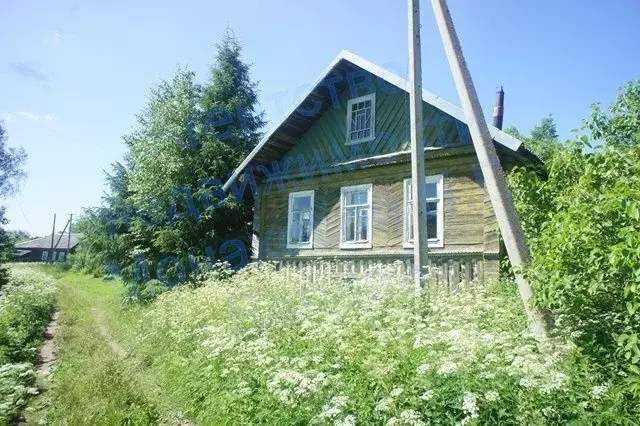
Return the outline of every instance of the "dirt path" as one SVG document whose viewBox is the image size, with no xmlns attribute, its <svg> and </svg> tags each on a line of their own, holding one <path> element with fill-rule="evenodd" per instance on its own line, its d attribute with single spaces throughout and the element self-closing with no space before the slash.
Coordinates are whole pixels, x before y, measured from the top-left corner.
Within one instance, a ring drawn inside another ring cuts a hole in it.
<svg viewBox="0 0 640 426">
<path fill-rule="evenodd" d="M 54 337 L 58 327 L 59 311 L 56 311 L 53 315 L 50 323 L 45 331 L 44 341 L 38 352 L 36 364 L 38 375 L 46 376 L 50 373 L 52 365 L 56 359 L 54 341 Z"/>
<path fill-rule="evenodd" d="M 96 307 L 92 307 L 91 310 L 101 335 L 102 335 L 109 345 L 113 352 L 118 358 L 123 359 L 127 357 L 127 351 L 122 347 L 118 341 L 114 339 L 110 332 L 106 323 L 105 312 L 101 309 Z"/>
</svg>

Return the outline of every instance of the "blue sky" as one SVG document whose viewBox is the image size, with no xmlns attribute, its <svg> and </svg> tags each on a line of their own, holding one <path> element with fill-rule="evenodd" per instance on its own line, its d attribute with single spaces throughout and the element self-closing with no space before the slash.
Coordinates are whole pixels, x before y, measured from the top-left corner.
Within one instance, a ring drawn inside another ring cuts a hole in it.
<svg viewBox="0 0 640 426">
<path fill-rule="evenodd" d="M 406 77 L 407 51 L 407 16 L 405 0 L 246 1 L 238 2 L 204 0 L 172 2 L 154 1 L 1 1 L 0 6 L 0 115 L 9 134 L 9 145 L 24 147 L 29 157 L 26 166 L 28 177 L 19 195 L 1 202 L 8 207 L 9 229 L 23 229 L 35 235 L 50 232 L 52 215 L 80 214 L 83 206 L 98 205 L 103 191 L 104 170 L 125 153 L 122 137 L 135 123 L 135 116 L 145 105 L 150 88 L 174 72 L 178 64 L 189 66 L 204 82 L 215 53 L 215 46 L 228 24 L 243 43 L 245 60 L 253 64 L 252 77 L 260 82 L 260 102 L 268 120 L 278 119 L 343 48 Z M 526 133 L 543 117 L 553 112 L 561 137 L 568 137 L 587 115 L 592 102 L 610 103 L 624 82 L 640 77 L 640 4 L 637 0 L 589 1 L 492 1 L 450 0 L 450 7 L 486 116 L 491 114 L 496 86 L 505 87 L 505 126 L 513 124 Z M 455 103 L 459 103 L 429 2 L 422 0 L 423 87 Z"/>
</svg>

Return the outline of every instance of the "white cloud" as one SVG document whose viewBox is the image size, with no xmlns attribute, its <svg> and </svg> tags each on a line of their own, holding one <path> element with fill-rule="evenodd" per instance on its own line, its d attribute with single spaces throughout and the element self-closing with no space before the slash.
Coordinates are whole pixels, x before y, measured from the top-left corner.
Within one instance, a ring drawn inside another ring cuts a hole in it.
<svg viewBox="0 0 640 426">
<path fill-rule="evenodd" d="M 0 114 L 0 117 L 8 123 L 16 121 L 18 119 L 34 122 L 43 121 L 52 121 L 57 120 L 55 116 L 49 113 L 43 114 L 36 113 L 29 111 L 23 111 L 15 113 L 6 113 Z"/>
<path fill-rule="evenodd" d="M 41 117 L 40 114 L 35 113 L 31 112 L 18 112 L 17 115 L 26 120 L 31 121 L 39 121 Z"/>
<path fill-rule="evenodd" d="M 15 114 L 9 113 L 2 113 L 4 114 L 0 114 L 0 119 L 6 122 L 6 123 L 10 123 L 14 121 L 15 121 L 16 117 Z"/>
</svg>

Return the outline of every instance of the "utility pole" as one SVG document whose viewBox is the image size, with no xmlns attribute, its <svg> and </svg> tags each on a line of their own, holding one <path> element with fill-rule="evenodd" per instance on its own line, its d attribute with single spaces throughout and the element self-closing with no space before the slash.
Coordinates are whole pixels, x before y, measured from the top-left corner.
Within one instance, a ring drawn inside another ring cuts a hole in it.
<svg viewBox="0 0 640 426">
<path fill-rule="evenodd" d="M 428 248 L 426 207 L 426 191 L 423 128 L 422 95 L 421 56 L 419 0 L 408 0 L 409 41 L 409 69 L 410 121 L 411 153 L 411 170 L 412 224 L 414 251 L 414 279 L 417 289 L 422 286 L 422 276 L 427 264 Z"/>
<path fill-rule="evenodd" d="M 70 249 L 70 242 L 71 238 L 72 224 L 73 214 L 69 214 L 69 227 L 68 236 L 67 247 L 66 251 L 65 260 L 68 262 L 69 253 Z"/>
<path fill-rule="evenodd" d="M 529 251 L 519 218 L 513 204 L 512 200 L 495 147 L 482 111 L 472 79 L 462 52 L 461 46 L 449 11 L 445 0 L 432 0 L 433 9 L 465 116 L 467 121 L 486 186 L 511 264 L 514 268 L 516 282 L 527 314 L 531 331 L 540 342 L 549 339 L 551 326 L 541 311 L 530 304 L 533 292 L 522 274 L 522 270 L 529 262 Z"/>
<path fill-rule="evenodd" d="M 53 219 L 53 225 L 51 237 L 51 249 L 49 255 L 46 260 L 49 261 L 50 257 L 52 260 L 54 257 L 53 253 L 54 249 L 55 226 L 56 222 L 56 215 L 54 212 Z"/>
</svg>

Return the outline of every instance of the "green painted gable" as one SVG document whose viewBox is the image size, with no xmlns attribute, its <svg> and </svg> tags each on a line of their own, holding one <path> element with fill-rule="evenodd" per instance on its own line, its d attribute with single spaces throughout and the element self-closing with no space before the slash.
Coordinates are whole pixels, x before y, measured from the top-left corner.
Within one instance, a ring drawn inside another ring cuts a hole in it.
<svg viewBox="0 0 640 426">
<path fill-rule="evenodd" d="M 409 121 L 409 94 L 377 77 L 371 75 L 372 83 L 354 93 L 346 87 L 338 93 L 337 102 L 328 106 L 295 145 L 281 160 L 281 164 L 295 164 L 300 162 L 300 155 L 307 164 L 320 163 L 324 166 L 332 166 L 342 162 L 410 150 Z M 471 140 L 467 125 L 423 101 L 424 137 L 426 147 L 448 147 L 470 144 Z M 375 140 L 350 145 L 346 144 L 347 122 L 347 104 L 350 99 L 369 94 L 375 92 Z"/>
</svg>

